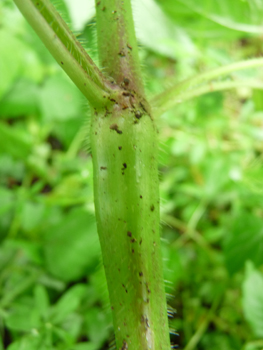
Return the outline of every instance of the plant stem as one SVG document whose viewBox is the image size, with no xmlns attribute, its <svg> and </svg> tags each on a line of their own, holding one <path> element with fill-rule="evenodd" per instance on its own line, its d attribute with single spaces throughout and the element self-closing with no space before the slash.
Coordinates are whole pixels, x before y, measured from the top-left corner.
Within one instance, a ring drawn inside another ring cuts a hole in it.
<svg viewBox="0 0 263 350">
<path fill-rule="evenodd" d="M 241 87 L 246 87 L 256 89 L 263 89 L 263 83 L 259 81 L 247 81 L 243 80 L 245 81 L 237 81 L 215 82 L 211 82 L 204 86 L 198 87 L 194 89 L 178 94 L 174 100 L 170 101 L 171 105 L 173 102 L 173 106 L 180 104 L 186 101 L 205 94 L 213 92 L 233 89 L 237 89 Z"/>
<path fill-rule="evenodd" d="M 93 106 L 99 107 L 110 103 L 108 98 L 111 91 L 110 84 L 103 75 L 77 40 L 64 21 L 53 6 L 48 0 L 14 0 L 17 6 L 41 39 L 47 48 L 59 64 Z"/>
<path fill-rule="evenodd" d="M 142 350 L 170 350 L 168 321 L 162 269 L 159 232 L 159 202 L 156 131 L 150 115 L 144 114 L 137 123 L 133 108 L 122 110 L 122 106 L 118 104 L 108 115 L 98 114 L 93 120 L 91 130 L 91 139 L 94 174 L 94 191 L 97 222 L 112 311 L 117 349 Z"/>
<path fill-rule="evenodd" d="M 144 91 L 142 79 L 140 72 L 140 65 L 137 44 L 134 27 L 131 5 L 130 0 L 102 0 L 96 2 L 97 27 L 98 39 L 98 47 L 101 66 L 104 68 L 108 75 L 114 79 L 118 84 L 128 88 L 130 90 L 136 91 L 141 97 L 144 97 Z"/>
<path fill-rule="evenodd" d="M 159 231 L 160 220 L 159 213 L 159 194 L 156 128 L 145 98 L 139 67 L 138 53 L 134 29 L 130 0 L 102 0 L 96 2 L 98 39 L 100 59 L 106 71 L 119 85 L 121 91 L 113 106 L 102 112 L 95 109 L 91 125 L 91 140 L 94 175 L 94 192 L 97 223 L 100 240 L 112 311 L 116 343 L 116 348 L 123 350 L 169 350 L 170 345 L 166 301 L 164 286 Z"/>
<path fill-rule="evenodd" d="M 263 66 L 263 58 L 256 59 L 252 59 L 235 63 L 206 72 L 193 77 L 175 85 L 162 93 L 155 96 L 151 99 L 152 106 L 156 109 L 155 115 L 159 115 L 175 106 L 177 104 L 183 101 L 184 95 L 186 96 L 185 100 L 195 96 L 198 96 L 198 92 L 192 95 L 191 92 L 194 89 L 201 89 L 199 95 L 211 91 L 211 86 L 207 83 L 212 81 L 211 80 L 225 76 L 236 71 Z M 220 90 L 236 87 L 236 86 L 230 84 L 228 88 L 229 82 L 221 82 L 221 84 L 226 83 L 225 87 L 219 83 L 218 88 Z M 201 84 L 206 84 L 204 83 L 208 84 L 204 90 L 202 93 L 202 88 Z M 213 88 L 212 91 L 215 91 L 216 85 L 215 81 L 212 83 Z M 245 86 L 245 83 L 239 82 L 239 84 Z"/>
</svg>

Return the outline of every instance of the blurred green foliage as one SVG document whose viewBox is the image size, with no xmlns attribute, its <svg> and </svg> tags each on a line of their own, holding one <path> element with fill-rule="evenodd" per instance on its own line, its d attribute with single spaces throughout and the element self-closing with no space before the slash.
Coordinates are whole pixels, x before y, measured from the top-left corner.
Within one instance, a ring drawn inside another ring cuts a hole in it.
<svg viewBox="0 0 263 350">
<path fill-rule="evenodd" d="M 113 337 L 107 292 L 94 216 L 91 154 L 88 143 L 89 108 L 81 94 L 61 70 L 17 10 L 10 0 L 0 2 L 0 271 L 0 350 L 92 350 L 107 349 Z M 158 121 L 160 148 L 160 184 L 164 266 L 169 305 L 176 310 L 169 323 L 180 335 L 171 334 L 171 340 L 183 349 L 259 350 L 263 348 L 263 105 L 263 91 L 241 88 L 235 91 L 209 94 L 178 106 L 164 114 Z M 135 20 L 147 92 L 151 96 L 173 83 L 208 69 L 238 60 L 263 55 L 263 44 L 258 32 L 263 13 L 262 1 L 213 1 L 213 8 L 205 1 L 159 0 L 134 1 Z M 60 3 L 60 8 L 72 29 L 82 31 L 80 39 L 86 40 L 90 55 L 97 61 L 93 1 L 76 1 L 75 5 L 69 0 Z M 259 69 L 235 73 L 244 78 L 254 76 L 262 79 L 263 71 Z"/>
</svg>

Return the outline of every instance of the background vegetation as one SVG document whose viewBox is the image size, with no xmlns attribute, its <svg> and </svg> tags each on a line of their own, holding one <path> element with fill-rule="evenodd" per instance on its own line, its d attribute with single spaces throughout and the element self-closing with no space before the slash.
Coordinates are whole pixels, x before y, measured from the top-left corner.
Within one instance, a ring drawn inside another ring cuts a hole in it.
<svg viewBox="0 0 263 350">
<path fill-rule="evenodd" d="M 10 0 L 2 0 L 0 6 L 0 245 L 0 350 L 91 350 L 108 349 L 112 340 L 111 318 L 94 217 L 91 156 L 87 139 L 89 110 L 84 98 L 58 66 Z M 171 313 L 170 324 L 180 335 L 171 334 L 171 339 L 180 349 L 263 350 L 263 157 L 263 91 L 241 88 L 227 92 L 212 93 L 182 104 L 158 118 L 160 149 L 159 160 L 163 250 L 166 286 Z M 134 1 L 135 20 L 148 97 L 173 83 L 203 71 L 242 59 L 263 56 L 262 32 L 263 3 L 259 1 L 213 1 L 213 9 L 206 0 L 197 3 L 193 0 L 171 0 L 163 1 Z M 97 63 L 93 0 L 64 1 L 57 4 L 73 30 L 81 32 L 80 39 L 88 42 L 89 52 Z M 263 69 L 241 71 L 232 75 L 232 80 L 263 77 Z"/>
</svg>

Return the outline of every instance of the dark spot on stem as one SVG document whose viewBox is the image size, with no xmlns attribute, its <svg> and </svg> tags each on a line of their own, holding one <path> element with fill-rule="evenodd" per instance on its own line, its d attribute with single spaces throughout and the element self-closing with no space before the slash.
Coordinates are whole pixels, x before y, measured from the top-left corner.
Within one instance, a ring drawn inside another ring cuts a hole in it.
<svg viewBox="0 0 263 350">
<path fill-rule="evenodd" d="M 125 96 L 130 96 L 131 95 L 130 92 L 123 92 L 122 95 Z"/>
<path fill-rule="evenodd" d="M 64 64 L 61 60 L 61 64 L 63 65 Z"/>
<path fill-rule="evenodd" d="M 101 2 L 102 1 L 98 1 L 97 4 L 97 6 L 99 6 Z"/>
<path fill-rule="evenodd" d="M 135 238 L 132 238 L 131 241 L 133 243 L 137 241 Z"/>
<path fill-rule="evenodd" d="M 152 204 L 150 208 L 151 211 L 153 212 L 155 209 L 154 205 Z"/>
<path fill-rule="evenodd" d="M 102 9 L 102 11 L 105 11 L 106 7 L 104 6 Z"/>
<path fill-rule="evenodd" d="M 134 249 L 132 249 L 132 253 L 134 254 Z"/>
<path fill-rule="evenodd" d="M 101 165 L 100 170 L 107 170 L 107 167 L 102 166 Z"/>
<path fill-rule="evenodd" d="M 119 146 L 118 149 L 121 150 L 122 150 L 122 146 Z"/>
<path fill-rule="evenodd" d="M 142 277 L 143 276 L 143 272 L 139 272 L 139 276 Z"/>
<path fill-rule="evenodd" d="M 111 126 L 110 124 L 110 129 L 113 130 L 115 130 L 118 134 L 122 134 L 122 131 L 118 129 L 118 125 L 116 124 L 112 124 Z"/>
<path fill-rule="evenodd" d="M 142 243 L 142 239 L 141 237 L 139 244 L 141 245 Z"/>
<path fill-rule="evenodd" d="M 125 57 L 125 53 L 124 50 L 122 50 L 117 54 L 121 57 Z"/>
<path fill-rule="evenodd" d="M 132 234 L 129 230 L 127 233 L 127 236 L 132 237 Z"/>
<path fill-rule="evenodd" d="M 127 78 L 123 78 L 125 79 L 123 81 L 125 86 L 128 86 L 130 82 L 131 81 Z"/>
<path fill-rule="evenodd" d="M 136 111 L 135 112 L 135 116 L 138 120 L 139 119 L 142 117 L 142 113 L 138 110 Z"/>
<path fill-rule="evenodd" d="M 111 309 L 114 310 L 114 308 L 115 307 L 111 306 Z"/>
<path fill-rule="evenodd" d="M 126 289 L 124 284 L 122 284 L 123 288 L 124 288 L 126 293 L 128 293 L 127 289 Z"/>
<path fill-rule="evenodd" d="M 141 200 L 143 198 L 141 194 L 140 196 Z"/>
<path fill-rule="evenodd" d="M 127 44 L 127 46 L 131 51 L 132 49 L 131 45 Z"/>
<path fill-rule="evenodd" d="M 128 164 L 124 163 L 123 164 L 124 169 L 128 168 L 127 167 L 127 165 Z"/>
</svg>

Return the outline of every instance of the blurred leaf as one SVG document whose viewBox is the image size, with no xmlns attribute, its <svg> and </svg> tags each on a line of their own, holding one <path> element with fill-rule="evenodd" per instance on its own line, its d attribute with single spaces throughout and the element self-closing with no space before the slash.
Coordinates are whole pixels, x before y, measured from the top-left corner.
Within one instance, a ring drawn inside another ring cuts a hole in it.
<svg viewBox="0 0 263 350">
<path fill-rule="evenodd" d="M 43 203 L 37 203 L 26 201 L 23 205 L 21 216 L 21 227 L 27 232 L 29 232 L 38 226 L 43 218 L 45 211 L 45 207 Z"/>
<path fill-rule="evenodd" d="M 7 350 L 50 350 L 50 347 L 45 346 L 45 345 L 42 338 L 40 337 L 38 333 L 37 334 L 29 336 L 23 337 L 17 341 L 13 342 L 12 344 L 8 346 Z"/>
<path fill-rule="evenodd" d="M 242 286 L 243 296 L 242 301 L 244 314 L 252 329 L 254 333 L 257 337 L 263 337 L 263 275 L 253 267 L 253 264 L 249 263 L 246 267 L 246 276 Z"/>
<path fill-rule="evenodd" d="M 49 298 L 46 290 L 43 286 L 38 284 L 34 289 L 35 304 L 37 309 L 38 309 L 39 314 L 43 317 L 46 318 L 49 307 Z"/>
<path fill-rule="evenodd" d="M 110 321 L 106 314 L 99 308 L 93 308 L 89 310 L 85 316 L 85 326 L 87 331 L 88 337 L 93 343 L 98 345 L 98 348 L 101 347 L 106 340 L 109 336 L 110 330 L 108 326 L 109 326 Z"/>
<path fill-rule="evenodd" d="M 226 240 L 224 246 L 224 253 L 228 270 L 232 274 L 243 268 L 244 265 L 247 260 L 250 260 L 254 262 L 256 266 L 258 266 L 263 263 L 263 234 L 262 219 L 259 218 L 245 211 L 241 211 L 233 220 L 232 224 L 226 237 Z"/>
<path fill-rule="evenodd" d="M 14 205 L 15 204 L 14 200 L 14 196 L 12 192 L 12 191 L 0 186 L 0 243 L 4 240 L 8 233 L 9 228 L 13 217 Z"/>
<path fill-rule="evenodd" d="M 87 289 L 85 285 L 77 284 L 79 285 L 76 285 L 71 288 L 65 293 L 63 295 L 56 304 L 53 309 L 54 316 L 52 320 L 56 324 L 63 322 L 69 314 L 70 314 L 78 308 L 82 299 L 85 295 Z"/>
<path fill-rule="evenodd" d="M 213 0 L 212 2 L 208 0 L 201 0 L 197 2 L 193 0 L 169 0 L 164 2 L 166 10 L 171 9 L 169 10 L 176 14 L 176 8 L 182 9 L 180 5 L 186 6 L 191 11 L 203 16 L 216 23 L 231 29 L 256 34 L 262 31 L 262 27 L 263 5 L 261 1 L 253 0 L 230 0 L 232 1 L 224 0 Z"/>
<path fill-rule="evenodd" d="M 78 343 L 74 345 L 73 350 L 97 350 L 97 345 L 91 342 L 86 342 L 84 343 Z"/>
<path fill-rule="evenodd" d="M 10 187 L 17 182 L 21 181 L 24 175 L 25 171 L 25 169 L 24 162 L 20 160 L 20 161 L 15 160 L 8 154 L 2 154 L 0 157 L 0 184 L 2 183 L 6 185 L 10 185 Z"/>
<path fill-rule="evenodd" d="M 22 69 L 22 64 L 23 60 L 22 58 L 25 48 L 22 42 L 16 38 L 14 36 L 10 35 L 8 31 L 2 29 L 0 32 L 0 47 L 5 49 L 1 49 L 0 62 L 0 70 L 1 74 L 0 85 L 0 99 L 10 88 L 12 84 L 15 79 L 19 74 Z"/>
<path fill-rule="evenodd" d="M 90 2 L 85 0 L 74 0 L 74 2 L 70 0 L 64 0 L 67 5 L 69 9 L 72 21 L 72 25 L 74 30 L 78 31 L 83 30 L 84 27 L 87 23 L 95 14 L 95 9 L 93 3 Z"/>
<path fill-rule="evenodd" d="M 40 110 L 42 117 L 45 122 L 58 121 L 63 121 L 72 118 L 80 118 L 83 114 L 82 108 L 83 102 L 81 94 L 75 86 L 69 79 L 69 78 L 61 74 L 60 74 L 49 77 L 46 81 L 40 92 Z"/>
<path fill-rule="evenodd" d="M 158 5 L 152 0 L 143 0 L 145 1 L 134 0 L 134 17 L 137 36 L 140 42 L 149 49 L 154 51 L 162 55 L 172 58 L 180 58 L 191 55 L 192 58 L 197 55 L 197 49 L 191 39 L 185 31 L 170 21 L 162 11 Z M 154 32 L 154 41 L 152 36 Z"/>
<path fill-rule="evenodd" d="M 0 103 L 0 117 L 18 117 L 30 115 L 35 115 L 38 110 L 38 90 L 37 86 L 33 83 L 29 81 L 25 80 L 19 80 L 12 88 L 4 97 Z"/>
<path fill-rule="evenodd" d="M 11 309 L 10 308 L 10 313 L 6 321 L 7 327 L 13 330 L 29 332 L 32 328 L 38 328 L 40 324 L 40 315 L 38 310 L 33 307 L 34 306 L 29 299 L 23 298 L 22 297 L 18 303 L 18 301 L 13 303 Z"/>
<path fill-rule="evenodd" d="M 14 199 L 14 195 L 11 190 L 7 189 L 3 187 L 0 187 L 0 199 L 1 197 L 0 206 L 0 215 L 2 215 L 4 214 L 12 208 Z"/>
<path fill-rule="evenodd" d="M 28 134 L 24 130 L 8 126 L 3 123 L 0 123 L 0 133 L 1 137 L 0 144 L 0 154 L 3 153 L 7 153 L 17 159 L 21 159 L 25 160 L 29 154 L 31 150 L 32 142 L 31 144 L 31 139 Z"/>
<path fill-rule="evenodd" d="M 91 267 L 93 267 L 98 261 L 100 249 L 94 218 L 87 212 L 81 208 L 79 209 L 71 210 L 63 220 L 59 224 L 49 228 L 46 234 L 46 243 L 44 249 L 47 269 L 55 276 L 65 281 L 69 281 L 76 280 L 81 277 L 86 275 Z"/>
</svg>

